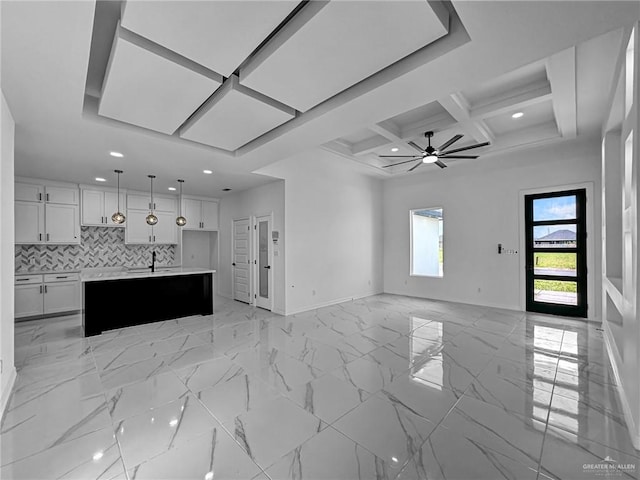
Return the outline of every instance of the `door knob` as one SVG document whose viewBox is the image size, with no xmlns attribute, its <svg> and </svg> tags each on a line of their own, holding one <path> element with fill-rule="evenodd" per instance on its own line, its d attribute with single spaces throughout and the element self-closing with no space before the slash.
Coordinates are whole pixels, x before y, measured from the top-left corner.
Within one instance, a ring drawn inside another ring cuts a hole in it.
<svg viewBox="0 0 640 480">
<path fill-rule="evenodd" d="M 236 265 L 235 261 L 233 264 L 232 262 L 232 266 L 236 266 Z"/>
<path fill-rule="evenodd" d="M 264 266 L 263 268 L 267 269 L 271 269 L 271 266 Z"/>
</svg>

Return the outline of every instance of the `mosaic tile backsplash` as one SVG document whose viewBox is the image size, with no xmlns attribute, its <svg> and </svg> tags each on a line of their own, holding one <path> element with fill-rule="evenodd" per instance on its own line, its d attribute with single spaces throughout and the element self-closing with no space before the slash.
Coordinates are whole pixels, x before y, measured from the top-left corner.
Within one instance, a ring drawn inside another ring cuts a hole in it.
<svg viewBox="0 0 640 480">
<path fill-rule="evenodd" d="M 103 267 L 117 267 L 121 266 L 130 267 L 150 264 L 152 250 L 156 251 L 156 262 L 160 265 L 173 265 L 175 258 L 175 245 L 125 245 L 124 228 L 88 227 L 81 227 L 81 245 L 16 245 L 15 250 L 15 264 L 16 272 L 28 272 L 44 270 L 62 270 Z"/>
</svg>

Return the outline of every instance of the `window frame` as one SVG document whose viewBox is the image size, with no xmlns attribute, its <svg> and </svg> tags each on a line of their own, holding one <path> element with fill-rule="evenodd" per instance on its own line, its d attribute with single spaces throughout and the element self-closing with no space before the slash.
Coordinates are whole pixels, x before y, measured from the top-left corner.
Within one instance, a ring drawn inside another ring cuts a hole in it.
<svg viewBox="0 0 640 480">
<path fill-rule="evenodd" d="M 416 277 L 442 279 L 445 277 L 445 264 L 444 241 L 445 236 L 444 219 L 444 206 L 432 206 L 434 207 L 413 208 L 409 210 L 409 277 Z M 414 259 L 414 227 L 413 222 L 414 212 L 422 211 L 425 210 L 442 210 L 442 248 L 443 252 L 442 265 L 442 275 L 434 275 L 414 273 L 413 271 Z"/>
</svg>

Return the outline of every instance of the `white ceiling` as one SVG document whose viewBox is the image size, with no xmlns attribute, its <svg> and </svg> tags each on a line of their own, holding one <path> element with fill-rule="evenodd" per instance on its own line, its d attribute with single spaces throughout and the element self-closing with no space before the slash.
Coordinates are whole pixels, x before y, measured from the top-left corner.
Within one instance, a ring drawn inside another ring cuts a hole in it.
<svg viewBox="0 0 640 480">
<path fill-rule="evenodd" d="M 360 132 L 360 143 L 370 134 L 377 142 L 392 140 L 355 155 L 342 144 L 340 153 L 361 162 L 376 165 L 376 148 L 384 149 L 393 143 L 402 149 L 407 138 L 418 138 L 430 121 L 436 131 L 435 145 L 456 133 L 463 133 L 470 144 L 489 137 L 496 151 L 569 138 L 573 136 L 597 134 L 603 115 L 621 35 L 614 31 L 640 18 L 640 8 L 636 2 L 509 2 L 453 1 L 450 5 L 450 21 L 448 34 L 243 146 L 232 153 L 97 116 L 97 99 L 85 96 L 94 19 L 95 4 L 89 1 L 54 1 L 34 2 L 2 1 L 2 88 L 16 121 L 16 174 L 91 184 L 96 175 L 115 179 L 114 168 L 124 169 L 123 184 L 128 188 L 147 188 L 147 173 L 156 174 L 159 189 L 175 184 L 175 178 L 185 178 L 186 192 L 220 197 L 222 188 L 244 189 L 273 180 L 250 172 L 291 155 Z M 509 122 L 501 118 L 514 106 L 544 110 L 536 113 L 546 120 L 521 130 L 508 128 Z M 180 48 L 164 37 L 154 40 L 164 48 Z M 377 32 L 388 44 L 398 42 L 383 29 Z M 108 156 L 110 149 L 125 153 L 123 160 Z M 220 41 L 210 51 L 224 50 L 226 45 Z M 374 167 L 366 170 L 379 175 L 386 171 Z M 202 175 L 202 169 L 213 169 L 214 175 Z M 340 69 L 327 72 L 340 78 Z M 258 21 L 267 30 L 272 24 Z M 298 5 L 293 1 L 283 11 Z M 214 5 L 221 2 L 194 2 Z"/>
</svg>

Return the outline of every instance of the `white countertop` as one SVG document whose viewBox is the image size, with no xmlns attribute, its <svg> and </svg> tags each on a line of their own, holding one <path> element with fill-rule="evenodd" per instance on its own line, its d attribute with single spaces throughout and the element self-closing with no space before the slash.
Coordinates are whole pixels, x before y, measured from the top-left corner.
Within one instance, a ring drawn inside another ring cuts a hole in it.
<svg viewBox="0 0 640 480">
<path fill-rule="evenodd" d="M 85 282 L 94 281 L 113 280 L 156 277 L 167 276 L 174 276 L 198 274 L 211 273 L 216 273 L 216 270 L 202 268 L 188 267 L 158 267 L 156 271 L 152 273 L 150 269 L 145 271 L 133 269 L 129 270 L 107 271 L 85 271 L 81 272 L 80 277 L 81 281 Z"/>
</svg>

